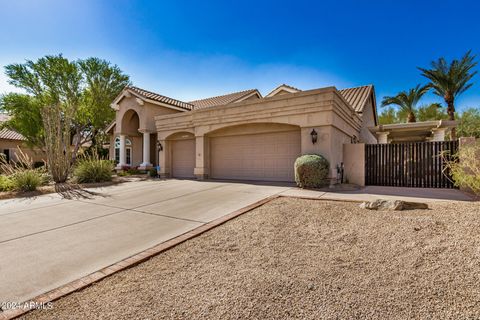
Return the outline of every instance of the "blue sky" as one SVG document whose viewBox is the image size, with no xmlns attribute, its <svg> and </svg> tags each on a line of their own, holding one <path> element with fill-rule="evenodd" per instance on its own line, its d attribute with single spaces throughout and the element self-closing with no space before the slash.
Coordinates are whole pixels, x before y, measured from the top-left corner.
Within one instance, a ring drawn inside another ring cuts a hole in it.
<svg viewBox="0 0 480 320">
<path fill-rule="evenodd" d="M 304 89 L 334 85 L 339 88 L 369 84 L 375 84 L 378 99 L 385 95 L 391 95 L 425 81 L 419 74 L 416 66 L 428 66 L 431 60 L 444 56 L 448 58 L 459 57 L 469 49 L 480 56 L 480 24 L 478 20 L 480 4 L 475 1 L 352 1 L 165 1 L 115 1 L 1 0 L 0 5 L 0 65 L 38 58 L 44 55 L 61 53 L 72 59 L 98 56 L 119 65 L 131 78 L 135 85 L 179 99 L 188 100 L 257 87 L 264 95 L 279 84 L 285 83 Z M 476 76 L 476 85 L 458 100 L 458 108 L 480 106 L 480 76 Z M 11 90 L 2 71 L 0 78 L 0 94 Z M 433 96 L 428 96 L 423 102 L 439 100 Z"/>
</svg>

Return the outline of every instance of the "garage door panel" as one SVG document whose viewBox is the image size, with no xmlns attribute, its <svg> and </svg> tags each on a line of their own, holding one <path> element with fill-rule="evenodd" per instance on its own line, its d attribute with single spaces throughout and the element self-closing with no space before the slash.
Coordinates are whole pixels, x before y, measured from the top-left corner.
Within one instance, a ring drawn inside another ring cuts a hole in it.
<svg viewBox="0 0 480 320">
<path fill-rule="evenodd" d="M 211 178 L 228 179 L 255 180 L 278 181 L 294 181 L 294 175 L 293 168 L 295 159 L 300 155 L 300 130 L 294 131 L 258 134 L 218 137 L 213 137 L 210 142 L 211 150 Z"/>
<path fill-rule="evenodd" d="M 178 140 L 172 141 L 172 176 L 178 178 L 194 178 L 195 156 L 195 139 L 188 139 L 186 140 Z"/>
</svg>

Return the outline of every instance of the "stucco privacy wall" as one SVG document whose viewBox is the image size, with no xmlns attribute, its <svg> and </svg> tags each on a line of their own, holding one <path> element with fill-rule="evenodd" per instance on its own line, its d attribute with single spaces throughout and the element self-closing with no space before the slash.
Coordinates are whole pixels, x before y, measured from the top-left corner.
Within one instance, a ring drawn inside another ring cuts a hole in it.
<svg viewBox="0 0 480 320">
<path fill-rule="evenodd" d="M 342 144 L 348 141 L 354 136 L 359 136 L 362 120 L 334 87 L 329 87 L 251 101 L 246 101 L 233 104 L 168 115 L 159 115 L 155 117 L 155 122 L 159 140 L 165 147 L 164 152 L 160 152 L 160 170 L 162 175 L 169 176 L 170 172 L 170 166 L 168 162 L 168 140 L 175 134 L 182 132 L 194 134 L 196 141 L 196 158 L 195 173 L 197 177 L 202 178 L 207 177 L 209 172 L 209 158 L 208 143 L 209 135 L 213 135 L 218 130 L 236 126 L 248 126 L 250 130 L 259 131 L 266 130 L 266 125 L 279 124 L 297 126 L 301 128 L 301 154 L 315 153 L 323 155 L 331 163 L 331 178 L 336 177 L 335 166 L 343 161 Z M 318 141 L 313 145 L 311 137 L 312 128 L 318 133 Z"/>
<path fill-rule="evenodd" d="M 361 186 L 365 186 L 365 143 L 359 143 L 357 144 L 344 144 L 343 147 L 344 176 L 344 181 Z"/>
</svg>

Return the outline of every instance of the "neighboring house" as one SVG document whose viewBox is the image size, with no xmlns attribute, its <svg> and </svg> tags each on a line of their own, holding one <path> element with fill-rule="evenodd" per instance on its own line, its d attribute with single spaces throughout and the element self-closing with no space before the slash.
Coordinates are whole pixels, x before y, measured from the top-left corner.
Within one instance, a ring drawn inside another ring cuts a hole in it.
<svg viewBox="0 0 480 320">
<path fill-rule="evenodd" d="M 303 91 L 287 85 L 281 85 L 264 97 L 255 89 L 248 90 L 215 97 L 185 102 L 135 87 L 126 87 L 111 105 L 116 111 L 116 120 L 107 130 L 110 135 L 110 157 L 116 161 L 118 170 L 129 166 L 144 169 L 159 165 L 160 176 L 182 178 L 199 178 L 280 181 L 294 181 L 293 165 L 296 158 L 303 154 L 322 154 L 331 164 L 330 178 L 336 177 L 336 169 L 343 161 L 343 144 L 360 142 L 376 143 L 376 138 L 367 128 L 377 126 L 377 118 L 374 87 L 370 85 L 342 90 L 331 87 Z"/>
<path fill-rule="evenodd" d="M 46 159 L 45 153 L 40 150 L 31 148 L 27 146 L 25 138 L 19 133 L 15 131 L 5 128 L 0 130 L 0 153 L 4 155 L 7 161 L 16 161 L 20 149 L 24 153 L 31 157 L 34 162 L 40 162 Z M 0 125 L 9 119 L 9 116 L 5 114 L 0 114 Z"/>
</svg>

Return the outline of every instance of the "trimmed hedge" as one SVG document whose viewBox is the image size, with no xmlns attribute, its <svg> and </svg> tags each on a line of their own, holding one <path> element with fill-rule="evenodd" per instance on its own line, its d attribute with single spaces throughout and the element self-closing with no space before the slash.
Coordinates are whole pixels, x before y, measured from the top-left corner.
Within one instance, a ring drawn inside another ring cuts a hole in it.
<svg viewBox="0 0 480 320">
<path fill-rule="evenodd" d="M 301 188 L 315 188 L 324 186 L 328 184 L 329 164 L 327 160 L 323 157 L 319 155 L 311 154 L 313 155 L 304 155 L 297 158 L 295 162 L 295 180 L 297 185 Z"/>
</svg>

